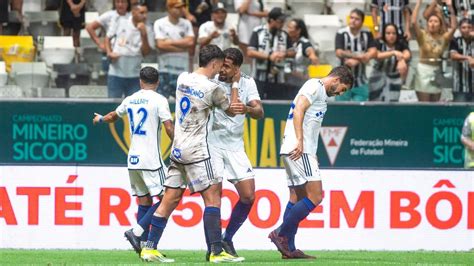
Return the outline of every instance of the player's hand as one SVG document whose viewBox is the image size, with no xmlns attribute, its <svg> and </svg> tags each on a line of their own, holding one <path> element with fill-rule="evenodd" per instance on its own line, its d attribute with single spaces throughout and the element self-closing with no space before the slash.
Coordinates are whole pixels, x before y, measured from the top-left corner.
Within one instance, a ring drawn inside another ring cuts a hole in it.
<svg viewBox="0 0 474 266">
<path fill-rule="evenodd" d="M 117 53 L 113 52 L 112 52 L 107 54 L 108 58 L 110 58 L 111 61 L 114 62 L 121 56 Z"/>
<path fill-rule="evenodd" d="M 137 25 L 137 29 L 138 29 L 141 35 L 141 36 L 145 36 L 147 35 L 147 31 L 146 26 L 144 22 L 139 22 Z"/>
<path fill-rule="evenodd" d="M 359 63 L 360 62 L 356 59 L 350 58 L 345 60 L 344 59 L 344 64 L 349 67 L 351 68 L 356 67 Z"/>
<path fill-rule="evenodd" d="M 239 69 L 232 78 L 232 83 L 235 82 L 239 82 L 241 77 L 241 73 L 240 69 Z"/>
<path fill-rule="evenodd" d="M 220 35 L 219 31 L 216 30 L 211 33 L 211 38 L 214 38 L 212 39 L 219 37 Z"/>
<path fill-rule="evenodd" d="M 229 108 L 232 113 L 237 115 L 238 114 L 245 114 L 246 112 L 246 105 L 244 104 L 239 100 L 236 102 L 231 104 Z"/>
<path fill-rule="evenodd" d="M 94 113 L 93 124 L 95 125 L 101 122 L 100 120 L 103 119 L 103 116 L 97 113 Z"/>
<path fill-rule="evenodd" d="M 289 157 L 291 160 L 295 161 L 299 159 L 302 156 L 303 152 L 303 143 L 299 141 L 296 147 L 293 151 L 290 152 Z"/>
<path fill-rule="evenodd" d="M 395 50 L 393 52 L 395 57 L 396 57 L 397 60 L 399 60 L 403 59 L 403 53 L 399 51 Z"/>
</svg>

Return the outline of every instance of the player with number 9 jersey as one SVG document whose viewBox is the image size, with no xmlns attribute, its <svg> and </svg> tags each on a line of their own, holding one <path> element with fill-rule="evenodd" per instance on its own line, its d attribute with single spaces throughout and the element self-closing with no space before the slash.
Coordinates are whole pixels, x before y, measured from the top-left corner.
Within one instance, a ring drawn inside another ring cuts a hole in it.
<svg viewBox="0 0 474 266">
<path fill-rule="evenodd" d="M 210 158 L 208 143 L 208 132 L 207 125 L 209 121 L 211 111 L 214 106 L 226 110 L 229 108 L 229 101 L 223 88 L 216 82 L 201 74 L 184 72 L 177 78 L 176 103 L 176 109 L 175 138 L 173 144 L 171 156 L 171 160 L 183 164 L 190 164 L 200 162 Z"/>
</svg>

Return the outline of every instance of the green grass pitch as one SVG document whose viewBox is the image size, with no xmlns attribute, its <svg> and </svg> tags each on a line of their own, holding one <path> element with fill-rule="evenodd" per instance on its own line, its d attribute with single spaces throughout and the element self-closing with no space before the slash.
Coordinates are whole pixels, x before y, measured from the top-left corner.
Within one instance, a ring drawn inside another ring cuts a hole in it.
<svg viewBox="0 0 474 266">
<path fill-rule="evenodd" d="M 310 251 L 308 253 L 319 257 L 315 260 L 282 260 L 277 251 L 266 251 L 244 250 L 239 252 L 240 255 L 246 257 L 246 261 L 240 264 L 261 265 L 273 265 L 277 264 L 284 265 L 306 265 L 310 264 L 329 265 L 438 265 L 474 265 L 474 252 L 439 252 L 419 251 L 413 252 L 365 251 Z M 122 251 L 114 250 L 110 251 L 98 250 L 34 250 L 12 249 L 0 249 L 0 265 L 96 265 L 100 264 L 119 265 L 135 265 L 146 264 L 141 262 L 136 254 L 132 251 Z M 205 251 L 164 250 L 164 252 L 167 256 L 176 260 L 176 264 L 209 264 L 204 261 Z"/>
</svg>

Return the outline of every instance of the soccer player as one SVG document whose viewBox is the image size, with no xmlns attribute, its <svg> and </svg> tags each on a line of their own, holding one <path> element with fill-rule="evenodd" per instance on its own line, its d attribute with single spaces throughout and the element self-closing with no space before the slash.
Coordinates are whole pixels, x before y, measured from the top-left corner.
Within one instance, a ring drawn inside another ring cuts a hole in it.
<svg viewBox="0 0 474 266">
<path fill-rule="evenodd" d="M 324 116 L 327 110 L 327 98 L 333 96 L 340 95 L 352 87 L 354 80 L 351 70 L 343 65 L 333 69 L 328 76 L 321 79 L 310 79 L 300 89 L 291 106 L 284 133 L 280 154 L 286 168 L 288 187 L 295 192 L 296 197 L 291 197 L 284 214 L 283 222 L 278 229 L 271 232 L 268 236 L 281 253 L 283 258 L 298 259 L 314 259 L 315 257 L 304 254 L 301 250 L 296 249 L 294 239 L 300 222 L 307 217 L 309 213 L 319 205 L 322 200 L 322 184 L 316 155 L 319 133 Z"/>
<path fill-rule="evenodd" d="M 163 185 L 167 168 L 162 160 L 160 150 L 161 124 L 162 122 L 168 136 L 172 139 L 174 138 L 174 129 L 172 118 L 167 100 L 161 95 L 156 92 L 159 81 L 159 75 L 157 69 L 150 67 L 143 67 L 140 72 L 140 84 L 141 90 L 124 99 L 122 103 L 113 111 L 104 116 L 96 113 L 93 122 L 94 124 L 101 123 L 112 123 L 116 121 L 121 117 L 127 114 L 130 126 L 131 143 L 128 155 L 128 165 L 130 181 L 133 194 L 138 197 L 138 207 L 137 218 L 138 224 L 132 229 L 125 232 L 125 236 L 129 241 L 136 252 L 140 253 L 141 249 L 140 236 L 143 243 L 147 239 L 152 215 L 158 206 L 159 202 L 153 205 L 153 197 L 157 196 L 161 197 L 163 193 Z"/>
<path fill-rule="evenodd" d="M 216 172 L 214 165 L 211 160 L 207 138 L 208 132 L 207 126 L 212 108 L 219 108 L 226 111 L 228 115 L 232 116 L 236 114 L 236 107 L 234 103 L 230 104 L 225 91 L 220 85 L 212 80 L 221 69 L 224 59 L 224 53 L 215 45 L 208 45 L 201 48 L 199 55 L 199 68 L 192 73 L 183 72 L 177 79 L 176 100 L 176 110 L 175 137 L 172 144 L 171 161 L 165 184 L 166 189 L 160 205 L 153 216 L 147 244 L 141 252 L 141 257 L 144 261 L 173 262 L 174 260 L 165 257 L 158 251 L 157 247 L 169 217 L 178 204 L 184 192 L 187 185 L 192 193 L 200 193 L 204 201 L 205 208 L 203 217 L 204 229 L 206 238 L 211 247 L 210 262 L 239 262 L 245 258 L 232 256 L 224 251 L 222 247 L 221 224 L 221 215 L 220 210 L 222 186 L 222 176 Z M 237 94 L 236 90 L 232 90 L 232 95 Z"/>
<path fill-rule="evenodd" d="M 231 95 L 231 88 L 238 90 L 238 95 L 236 107 L 241 115 L 230 116 L 220 109 L 214 109 L 211 116 L 212 128 L 209 134 L 210 150 L 217 173 L 223 173 L 227 180 L 233 184 L 239 193 L 239 200 L 233 209 L 229 223 L 223 237 L 223 247 L 226 252 L 236 257 L 238 256 L 233 245 L 232 239 L 234 235 L 247 218 L 254 201 L 255 195 L 255 189 L 254 172 L 244 149 L 243 136 L 245 113 L 255 119 L 261 119 L 264 115 L 263 109 L 254 79 L 247 75 L 241 72 L 240 67 L 243 62 L 243 55 L 239 49 L 233 48 L 224 49 L 225 59 L 223 65 L 216 79 L 226 91 L 226 95 Z M 209 259 L 210 247 L 208 243 L 208 252 L 206 258 Z"/>
</svg>

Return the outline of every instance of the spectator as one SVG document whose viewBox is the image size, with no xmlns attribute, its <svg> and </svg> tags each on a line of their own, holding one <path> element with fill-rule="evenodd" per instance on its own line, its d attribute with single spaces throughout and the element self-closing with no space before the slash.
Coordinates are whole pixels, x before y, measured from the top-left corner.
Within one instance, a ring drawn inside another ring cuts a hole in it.
<svg viewBox="0 0 474 266">
<path fill-rule="evenodd" d="M 99 36 L 97 35 L 96 30 L 100 28 L 106 33 L 109 29 L 111 24 L 116 22 L 120 16 L 124 16 L 128 18 L 130 9 L 130 0 L 114 0 L 113 5 L 114 3 L 114 10 L 110 10 L 100 15 L 97 20 L 94 21 L 86 26 L 86 30 L 87 30 L 91 38 L 102 51 L 106 52 L 105 46 L 104 42 L 100 40 Z"/>
<path fill-rule="evenodd" d="M 223 3 L 219 3 L 213 8 L 212 17 L 211 15 L 212 20 L 205 23 L 200 26 L 199 31 L 199 37 L 198 42 L 201 47 L 210 44 L 216 45 L 223 50 L 230 48 L 232 44 L 238 45 L 239 41 L 235 30 L 226 20 L 227 15 L 227 11 L 224 7 Z"/>
<path fill-rule="evenodd" d="M 454 79 L 453 92 L 453 100 L 457 102 L 470 102 L 474 101 L 473 78 L 474 58 L 474 39 L 471 35 L 472 27 L 472 23 L 469 19 L 465 18 L 460 21 L 459 29 L 460 29 L 461 36 L 452 40 L 450 44 L 450 56 L 453 61 L 454 59 L 453 75 Z"/>
<path fill-rule="evenodd" d="M 237 33 L 239 37 L 239 46 L 245 56 L 247 53 L 247 48 L 249 44 L 253 29 L 262 24 L 262 18 L 268 17 L 268 12 L 264 10 L 263 0 L 234 0 L 234 6 L 239 15 L 239 19 Z"/>
<path fill-rule="evenodd" d="M 194 35 L 191 22 L 181 17 L 185 14 L 185 4 L 180 0 L 167 0 L 167 6 L 168 16 L 162 18 L 154 22 L 154 30 L 156 41 L 156 45 L 159 49 L 160 53 L 158 59 L 161 79 L 158 91 L 166 97 L 173 96 L 174 98 L 176 87 L 176 80 L 179 74 L 183 72 L 189 72 L 191 68 L 189 64 L 189 55 L 188 51 L 191 46 L 194 46 Z"/>
<path fill-rule="evenodd" d="M 131 17 L 121 17 L 112 25 L 107 34 L 105 42 L 107 54 L 111 62 L 108 74 L 108 96 L 111 98 L 121 98 L 123 95 L 128 96 L 139 90 L 139 74 L 143 57 L 147 55 L 152 48 L 153 40 L 153 32 L 151 26 L 146 24 L 147 12 L 147 6 L 139 4 L 132 4 L 131 9 Z"/>
<path fill-rule="evenodd" d="M 456 17 L 452 9 L 451 0 L 448 0 L 447 4 L 451 15 L 451 28 L 447 31 L 444 30 L 443 23 L 443 19 L 437 13 L 433 13 L 428 17 L 426 30 L 421 28 L 418 23 L 418 15 L 422 0 L 417 0 L 412 17 L 412 23 L 415 30 L 416 36 L 420 51 L 419 62 L 416 68 L 417 73 L 415 77 L 415 88 L 417 95 L 419 101 L 425 101 L 432 102 L 439 101 L 441 94 L 441 89 L 439 84 L 435 80 L 437 75 L 442 75 L 441 68 L 442 56 L 450 41 L 456 29 Z"/>
<path fill-rule="evenodd" d="M 63 36 L 69 36 L 72 34 L 73 38 L 73 42 L 75 47 L 80 47 L 80 31 L 84 28 L 85 24 L 85 8 L 86 0 L 62 0 L 60 8 L 60 24 L 63 29 Z"/>
<path fill-rule="evenodd" d="M 474 169 L 474 112 L 471 112 L 466 118 L 462 129 L 461 142 L 464 145 L 465 149 L 465 154 L 464 158 L 465 166 L 466 169 Z"/>
<path fill-rule="evenodd" d="M 372 33 L 367 29 L 362 27 L 365 15 L 360 9 L 355 9 L 350 12 L 349 23 L 347 27 L 340 29 L 336 35 L 335 41 L 336 55 L 341 60 L 341 64 L 351 68 L 354 74 L 355 79 L 353 88 L 342 95 L 336 96 L 336 100 L 341 101 L 368 101 L 368 82 L 366 74 L 366 64 L 372 59 L 377 58 L 377 48 Z"/>
<path fill-rule="evenodd" d="M 253 32 L 250 40 L 247 52 L 248 57 L 253 59 L 253 76 L 256 82 L 259 93 L 264 98 L 285 99 L 289 97 L 284 85 L 285 81 L 284 65 L 286 57 L 294 57 L 295 54 L 292 48 L 288 34 L 282 30 L 286 17 L 281 8 L 276 7 L 270 11 L 267 24 L 256 27 Z"/>
<path fill-rule="evenodd" d="M 449 18 L 450 14 L 449 8 L 447 4 L 447 1 L 443 0 L 432 0 L 432 1 L 423 12 L 423 16 L 427 21 L 433 12 L 442 18 L 444 17 Z M 472 8 L 470 1 L 462 0 L 451 0 L 453 10 L 455 15 L 457 16 L 457 20 L 459 21 L 464 18 L 468 18 L 470 12 Z"/>
<path fill-rule="evenodd" d="M 390 23 L 395 24 L 398 30 L 398 34 L 406 40 L 411 40 L 410 25 L 410 12 L 408 4 L 409 0 L 396 0 L 392 1 L 378 0 L 372 0 L 371 5 L 371 11 L 373 23 L 375 26 L 375 31 L 377 32 L 375 38 L 377 39 L 381 38 L 380 30 L 384 29 L 385 25 Z M 380 23 L 378 23 L 378 16 L 380 16 Z"/>
<path fill-rule="evenodd" d="M 291 61 L 292 69 L 291 67 L 292 72 L 287 81 L 287 83 L 298 88 L 299 89 L 309 77 L 308 76 L 308 67 L 310 64 L 315 65 L 319 65 L 319 60 L 315 49 L 312 45 L 310 41 L 308 31 L 305 22 L 301 19 L 292 19 L 287 26 L 288 34 L 292 43 L 293 48 L 295 51 L 295 58 Z"/>
<path fill-rule="evenodd" d="M 371 101 L 395 102 L 399 100 L 401 87 L 406 78 L 408 71 L 408 62 L 411 57 L 410 51 L 406 43 L 398 33 L 399 32 L 396 25 L 388 22 L 383 29 L 381 39 L 376 42 L 378 51 L 376 61 L 370 78 L 369 79 L 370 92 L 369 97 Z"/>
</svg>

